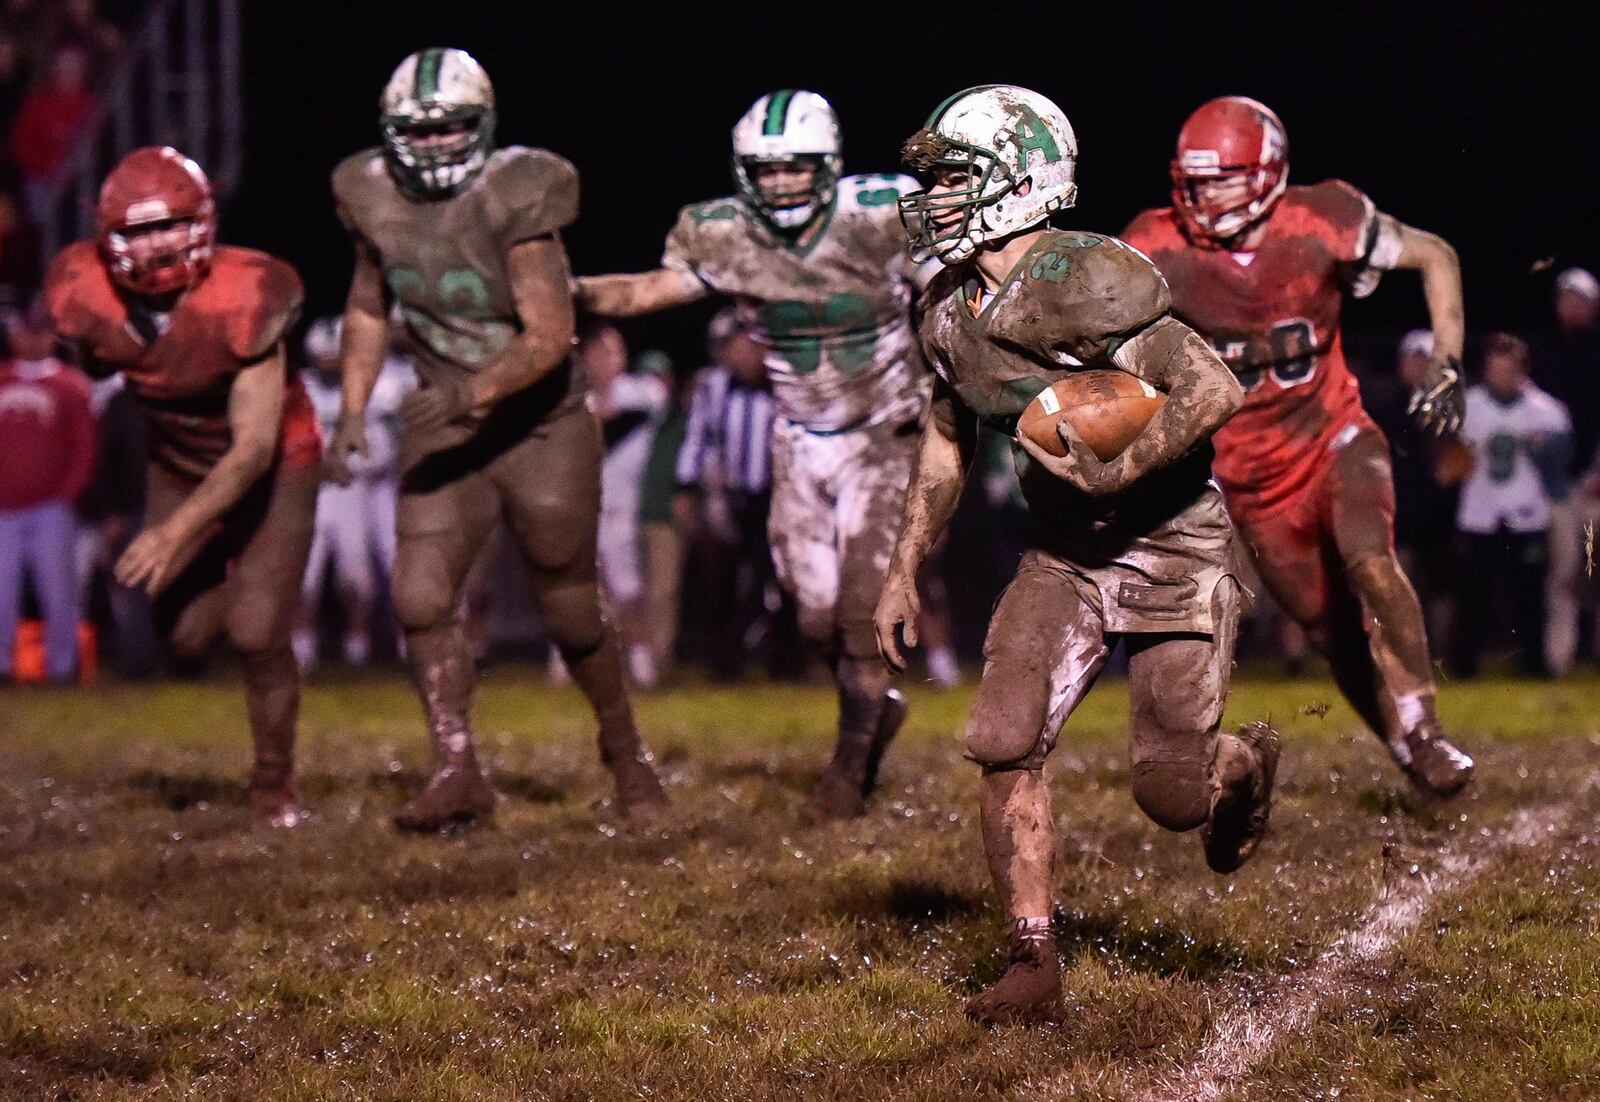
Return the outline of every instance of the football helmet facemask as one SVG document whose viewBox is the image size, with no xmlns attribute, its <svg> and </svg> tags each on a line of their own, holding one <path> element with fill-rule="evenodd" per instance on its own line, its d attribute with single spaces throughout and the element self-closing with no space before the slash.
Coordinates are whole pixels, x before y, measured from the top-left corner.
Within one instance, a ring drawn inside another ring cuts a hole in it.
<svg viewBox="0 0 1600 1102">
<path fill-rule="evenodd" d="M 1288 153 L 1286 129 L 1273 111 L 1254 99 L 1229 95 L 1206 102 L 1191 115 L 1181 129 L 1171 170 L 1174 206 L 1191 237 L 1201 243 L 1218 243 L 1232 239 L 1267 217 L 1288 186 Z M 1218 202 L 1205 196 L 1213 182 L 1237 178 L 1243 185 L 1236 194 Z"/>
<path fill-rule="evenodd" d="M 393 73 L 381 96 L 380 117 L 385 160 L 393 180 L 406 192 L 423 197 L 444 197 L 455 193 L 469 183 L 484 166 L 493 145 L 495 110 L 493 87 L 484 69 L 470 54 L 460 49 L 430 48 L 409 55 Z"/>
<path fill-rule="evenodd" d="M 959 92 L 938 105 L 924 126 L 905 143 L 902 160 L 930 186 L 899 198 L 899 209 L 910 240 L 912 257 L 919 263 L 935 256 L 950 265 L 968 259 L 983 243 L 997 241 L 1045 221 L 1052 213 L 1072 206 L 1076 201 L 1075 164 L 1078 152 L 1074 131 L 1059 106 L 1038 93 L 1012 85 L 984 85 Z M 962 187 L 933 191 L 939 177 L 955 172 L 965 177 Z"/>
<path fill-rule="evenodd" d="M 811 91 L 781 90 L 760 97 L 734 126 L 732 168 L 738 194 L 751 210 L 779 232 L 794 235 L 810 223 L 834 201 L 842 166 L 842 141 L 835 113 L 826 99 Z M 764 189 L 756 178 L 759 165 L 804 164 L 814 167 L 810 187 L 782 194 Z"/>
</svg>

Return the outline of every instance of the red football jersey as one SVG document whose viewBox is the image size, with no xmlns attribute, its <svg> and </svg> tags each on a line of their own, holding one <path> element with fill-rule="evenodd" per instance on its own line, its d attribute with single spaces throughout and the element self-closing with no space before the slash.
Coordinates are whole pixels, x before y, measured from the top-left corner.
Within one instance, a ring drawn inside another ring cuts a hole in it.
<svg viewBox="0 0 1600 1102">
<path fill-rule="evenodd" d="M 151 459 L 188 480 L 203 478 L 231 444 L 228 405 L 232 382 L 244 367 L 270 352 L 297 318 L 303 297 L 301 280 L 289 264 L 258 251 L 223 246 L 216 249 L 208 275 L 181 297 L 168 318 L 166 330 L 146 341 L 130 317 L 128 306 L 111 281 L 93 241 L 81 241 L 64 249 L 46 277 L 45 300 L 55 329 L 62 338 L 76 344 L 93 374 L 120 371 L 151 422 Z M 297 373 L 289 372 L 279 445 L 280 462 L 297 467 L 315 464 L 320 456 L 320 436 L 314 412 Z"/>
<path fill-rule="evenodd" d="M 1170 286 L 1174 314 L 1203 335 L 1236 373 L 1247 394 L 1243 408 L 1215 434 L 1215 471 L 1233 509 L 1269 513 L 1284 506 L 1312 480 L 1332 454 L 1338 434 L 1373 426 L 1361 404 L 1358 387 L 1342 353 L 1339 322 L 1345 294 L 1368 292 L 1366 261 L 1377 237 L 1377 212 L 1366 195 L 1340 180 L 1289 188 L 1269 215 L 1264 238 L 1253 252 L 1236 254 L 1215 246 L 1190 242 L 1171 207 L 1144 212 L 1121 235 L 1153 260 Z"/>
</svg>

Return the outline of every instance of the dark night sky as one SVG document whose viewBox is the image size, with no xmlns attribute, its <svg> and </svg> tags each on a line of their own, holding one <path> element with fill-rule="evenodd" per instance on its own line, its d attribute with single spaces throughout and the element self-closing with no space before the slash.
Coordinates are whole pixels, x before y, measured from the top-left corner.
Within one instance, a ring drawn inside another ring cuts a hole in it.
<svg viewBox="0 0 1600 1102">
<path fill-rule="evenodd" d="M 388 74 L 406 52 L 432 44 L 466 47 L 484 63 L 498 87 L 501 141 L 546 146 L 574 160 L 584 177 L 584 212 L 566 239 L 579 273 L 649 268 L 680 205 L 728 192 L 728 130 L 750 100 L 773 87 L 809 87 L 829 96 L 842 118 L 847 172 L 893 170 L 899 144 L 950 91 L 981 82 L 1012 82 L 1036 88 L 1061 103 L 1079 135 L 1081 202 L 1071 221 L 1096 231 L 1117 232 L 1136 211 L 1165 201 L 1166 166 L 1178 125 L 1194 106 L 1213 95 L 1238 91 L 1275 107 L 1290 131 L 1291 179 L 1307 182 L 1338 175 L 1364 188 L 1384 211 L 1450 238 L 1463 255 L 1471 328 L 1526 327 L 1543 321 L 1552 274 L 1529 272 L 1541 257 L 1600 266 L 1594 207 L 1600 192 L 1600 45 L 1537 4 L 1508 5 L 1492 20 L 1465 14 L 1488 5 L 1390 5 L 1286 4 L 1246 8 L 1215 4 L 1121 5 L 1136 15 L 1085 19 L 1074 4 L 903 5 L 898 19 L 859 14 L 873 5 L 765 4 L 707 7 L 666 3 L 642 20 L 615 7 L 505 3 L 349 3 L 252 3 L 246 25 L 248 160 L 245 184 L 226 213 L 225 237 L 282 254 L 301 267 L 315 313 L 338 309 L 349 272 L 348 246 L 331 208 L 326 175 L 342 156 L 376 141 L 376 99 Z M 1351 327 L 1397 331 L 1426 321 L 1417 281 L 1401 275 L 1346 313 Z M 693 357 L 703 310 L 630 326 L 630 336 Z"/>
</svg>

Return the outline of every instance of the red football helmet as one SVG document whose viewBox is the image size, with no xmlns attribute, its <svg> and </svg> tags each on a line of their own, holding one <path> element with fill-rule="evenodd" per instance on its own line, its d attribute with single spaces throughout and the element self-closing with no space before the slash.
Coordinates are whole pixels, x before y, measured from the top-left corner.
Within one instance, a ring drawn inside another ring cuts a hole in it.
<svg viewBox="0 0 1600 1102">
<path fill-rule="evenodd" d="M 140 294 L 162 294 L 197 284 L 209 268 L 215 244 L 215 208 L 209 181 L 196 163 L 169 146 L 139 148 L 126 155 L 103 182 L 98 204 L 98 232 L 101 250 L 112 279 L 122 287 Z M 150 226 L 151 232 L 134 235 L 129 233 Z"/>
<path fill-rule="evenodd" d="M 1258 101 L 1240 95 L 1213 99 L 1196 110 L 1182 126 L 1171 168 L 1174 204 L 1192 237 L 1220 241 L 1234 237 L 1265 217 L 1287 188 L 1288 157 L 1286 132 L 1276 113 Z M 1202 200 L 1205 184 L 1224 178 L 1239 178 L 1244 185 L 1243 196 L 1230 196 L 1226 202 Z"/>
</svg>

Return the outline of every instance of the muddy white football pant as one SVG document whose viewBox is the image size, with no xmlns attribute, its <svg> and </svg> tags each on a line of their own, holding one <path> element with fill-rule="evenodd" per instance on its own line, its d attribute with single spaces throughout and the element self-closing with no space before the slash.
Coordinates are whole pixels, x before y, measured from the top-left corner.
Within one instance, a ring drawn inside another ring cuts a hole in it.
<svg viewBox="0 0 1600 1102">
<path fill-rule="evenodd" d="M 369 605 L 377 592 L 373 566 L 374 556 L 386 576 L 392 573 L 396 543 L 395 513 L 398 490 L 396 481 L 388 479 L 358 479 L 348 486 L 322 485 L 317 501 L 314 535 L 301 596 L 308 606 L 317 601 L 325 571 L 332 565 L 337 593 L 342 597 L 348 594 Z"/>
<path fill-rule="evenodd" d="M 830 433 L 814 433 L 779 417 L 774 423 L 772 443 L 772 496 L 768 527 L 774 562 L 780 581 L 795 597 L 802 636 L 823 654 L 869 659 L 878 655 L 873 615 L 897 535 L 905 492 L 910 480 L 920 436 L 915 420 Z"/>
</svg>

